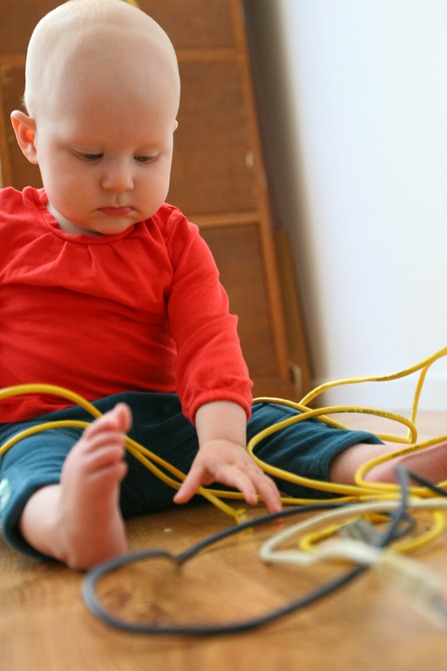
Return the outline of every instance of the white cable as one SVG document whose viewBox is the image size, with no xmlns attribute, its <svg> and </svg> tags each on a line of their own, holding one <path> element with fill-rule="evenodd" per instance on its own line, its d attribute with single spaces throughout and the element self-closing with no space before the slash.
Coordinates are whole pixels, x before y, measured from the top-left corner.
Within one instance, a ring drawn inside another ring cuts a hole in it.
<svg viewBox="0 0 447 671">
<path fill-rule="evenodd" d="M 317 550 L 311 552 L 300 550 L 277 551 L 270 555 L 269 563 L 278 563 L 297 564 L 304 567 L 326 560 L 331 560 L 344 559 L 368 566 L 376 563 L 379 559 L 381 549 L 357 540 L 347 539 L 335 539 L 324 542 Z"/>
<path fill-rule="evenodd" d="M 259 556 L 266 563 L 294 563 L 307 566 L 322 559 L 329 558 L 323 545 L 311 553 L 294 549 L 276 550 L 278 546 L 293 537 L 333 521 L 357 515 L 362 515 L 372 512 L 387 512 L 397 509 L 402 503 L 398 500 L 382 500 L 378 501 L 365 502 L 348 505 L 329 511 L 303 521 L 284 530 L 273 536 L 262 545 Z M 410 497 L 406 506 L 410 509 L 421 509 L 426 510 L 447 508 L 447 498 L 442 497 L 438 498 L 422 499 Z"/>
<path fill-rule="evenodd" d="M 308 566 L 319 561 L 334 559 L 347 559 L 359 564 L 372 567 L 380 578 L 399 590 L 407 599 L 410 605 L 441 629 L 447 630 L 447 584 L 437 575 L 425 566 L 392 550 L 375 547 L 364 542 L 348 538 L 338 538 L 321 543 L 319 548 L 310 552 L 292 549 L 284 550 L 274 550 L 277 546 L 301 532 L 321 525 L 337 518 L 350 517 L 355 513 L 382 512 L 394 510 L 399 507 L 400 501 L 391 501 L 368 502 L 355 504 L 327 512 L 293 526 L 277 534 L 264 543 L 260 552 L 261 559 L 269 563 L 296 564 L 300 566 Z M 436 499 L 409 499 L 407 508 L 420 509 L 447 508 L 447 498 Z"/>
</svg>

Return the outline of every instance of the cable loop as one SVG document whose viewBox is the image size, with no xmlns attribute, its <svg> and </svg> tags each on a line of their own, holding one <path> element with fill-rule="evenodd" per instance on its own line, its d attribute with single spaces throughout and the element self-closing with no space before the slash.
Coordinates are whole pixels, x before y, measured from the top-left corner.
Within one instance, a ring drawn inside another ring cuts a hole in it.
<svg viewBox="0 0 447 671">
<path fill-rule="evenodd" d="M 424 449 L 442 440 L 447 440 L 445 436 L 418 443 L 418 431 L 415 423 L 421 394 L 428 370 L 434 363 L 447 354 L 446 346 L 419 363 L 403 371 L 391 375 L 350 378 L 324 383 L 307 394 L 298 402 L 280 398 L 264 397 L 255 398 L 253 403 L 271 403 L 283 405 L 297 410 L 298 414 L 261 431 L 249 441 L 247 448 L 252 457 L 264 472 L 281 480 L 303 486 L 309 489 L 333 494 L 334 498 L 327 502 L 344 502 L 394 498 L 399 495 L 399 486 L 394 484 L 365 481 L 365 474 L 378 464 L 397 457 Z M 262 440 L 294 424 L 311 419 L 315 419 L 338 429 L 348 428 L 327 415 L 359 413 L 377 416 L 407 427 L 406 439 L 396 435 L 376 434 L 383 440 L 405 446 L 388 454 L 372 459 L 360 467 L 355 476 L 355 485 L 347 485 L 310 479 L 269 465 L 257 457 L 256 448 Z M 380 409 L 341 405 L 316 408 L 309 408 L 308 404 L 313 401 L 322 393 L 337 386 L 370 382 L 387 382 L 407 376 L 420 371 L 415 391 L 410 418 Z M 126 449 L 158 478 L 174 489 L 179 489 L 186 475 L 151 451 L 127 436 L 125 444 Z M 47 384 L 36 383 L 13 386 L 0 390 L 0 401 L 16 395 L 43 393 L 59 396 L 84 409 L 94 418 L 101 417 L 101 412 L 87 400 L 74 392 L 63 387 Z M 239 492 L 200 487 L 198 493 L 223 512 L 240 522 L 246 518 L 246 510 L 234 508 L 222 500 L 243 499 Z M 49 422 L 18 433 L 0 446 L 0 457 L 18 441 L 37 432 L 62 426 L 82 429 L 88 426 L 87 422 L 65 420 L 61 422 Z M 319 500 L 316 498 L 298 498 L 282 496 L 283 505 L 307 505 Z M 408 487 L 411 496 L 432 497 L 433 491 L 423 485 L 418 487 Z M 438 483 L 443 488 L 447 483 Z"/>
</svg>

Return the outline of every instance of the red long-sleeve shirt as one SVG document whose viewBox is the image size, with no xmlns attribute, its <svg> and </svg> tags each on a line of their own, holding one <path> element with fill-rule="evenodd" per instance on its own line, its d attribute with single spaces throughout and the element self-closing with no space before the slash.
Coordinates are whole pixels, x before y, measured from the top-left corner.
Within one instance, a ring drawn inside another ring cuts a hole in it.
<svg viewBox="0 0 447 671">
<path fill-rule="evenodd" d="M 251 403 L 251 385 L 236 331 L 237 318 L 228 313 L 228 298 L 220 283 L 214 261 L 196 226 L 190 223 L 177 208 L 165 203 L 150 219 L 133 226 L 123 233 L 111 236 L 70 235 L 63 232 L 46 208 L 47 198 L 44 191 L 28 187 L 22 192 L 7 188 L 0 191 L 0 388 L 27 383 L 47 383 L 65 387 L 90 400 L 123 391 L 157 391 L 178 393 L 186 416 L 192 420 L 201 404 L 216 400 L 229 400 L 242 405 L 249 416 Z M 18 421 L 66 406 L 68 402 L 56 396 L 32 394 L 0 401 L 0 422 Z"/>
</svg>

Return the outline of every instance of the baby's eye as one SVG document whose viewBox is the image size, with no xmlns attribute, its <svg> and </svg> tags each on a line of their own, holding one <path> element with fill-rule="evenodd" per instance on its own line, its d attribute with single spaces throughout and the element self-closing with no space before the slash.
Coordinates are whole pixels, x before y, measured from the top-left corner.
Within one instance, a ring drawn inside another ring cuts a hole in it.
<svg viewBox="0 0 447 671">
<path fill-rule="evenodd" d="M 85 153 L 81 156 L 87 161 L 95 161 L 101 158 L 102 156 L 102 154 L 89 153 Z"/>
<path fill-rule="evenodd" d="M 158 157 L 158 153 L 153 155 L 138 155 L 134 157 L 137 162 L 145 164 L 148 163 L 153 162 Z"/>
<path fill-rule="evenodd" d="M 93 162 L 98 160 L 103 157 L 101 153 L 92 153 L 88 152 L 74 151 L 75 155 L 79 158 L 85 161 L 89 162 Z"/>
</svg>

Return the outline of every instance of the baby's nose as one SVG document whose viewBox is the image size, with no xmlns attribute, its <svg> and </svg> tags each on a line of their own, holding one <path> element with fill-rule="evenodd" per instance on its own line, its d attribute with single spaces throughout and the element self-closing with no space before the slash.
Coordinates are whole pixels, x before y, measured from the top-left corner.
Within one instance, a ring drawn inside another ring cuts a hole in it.
<svg viewBox="0 0 447 671">
<path fill-rule="evenodd" d="M 131 167 L 123 163 L 118 163 L 109 166 L 103 178 L 103 187 L 104 189 L 116 192 L 123 192 L 131 190 L 133 187 L 133 173 Z"/>
</svg>

